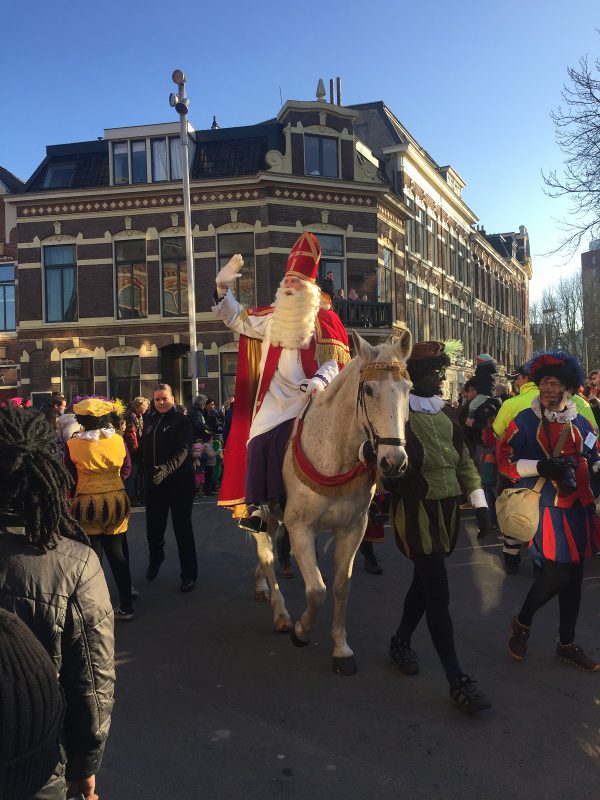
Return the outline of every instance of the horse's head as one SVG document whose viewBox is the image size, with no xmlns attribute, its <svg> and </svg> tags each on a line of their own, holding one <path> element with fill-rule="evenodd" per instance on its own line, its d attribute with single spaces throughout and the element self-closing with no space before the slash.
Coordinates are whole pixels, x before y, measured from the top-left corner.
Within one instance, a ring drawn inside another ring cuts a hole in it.
<svg viewBox="0 0 600 800">
<path fill-rule="evenodd" d="M 405 445 L 405 427 L 409 412 L 408 397 L 412 385 L 406 369 L 406 360 L 411 353 L 412 339 L 410 331 L 406 330 L 391 342 L 373 346 L 352 331 L 355 352 L 360 363 L 360 376 L 358 398 L 359 423 L 363 426 L 367 436 L 376 450 L 378 469 L 383 477 L 394 477 L 406 470 L 408 461 Z"/>
</svg>

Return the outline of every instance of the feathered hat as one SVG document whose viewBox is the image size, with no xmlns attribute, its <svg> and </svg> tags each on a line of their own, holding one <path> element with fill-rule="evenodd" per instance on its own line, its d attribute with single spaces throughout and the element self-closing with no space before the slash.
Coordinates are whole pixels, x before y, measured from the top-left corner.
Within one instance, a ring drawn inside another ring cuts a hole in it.
<svg viewBox="0 0 600 800">
<path fill-rule="evenodd" d="M 294 245 L 287 260 L 286 275 L 294 276 L 312 283 L 316 283 L 316 278 L 318 269 L 318 265 L 321 257 L 321 247 L 318 238 L 313 234 L 305 231 L 298 239 Z"/>
<path fill-rule="evenodd" d="M 563 351 L 554 351 L 548 350 L 535 355 L 524 367 L 538 387 L 542 379 L 550 376 L 558 378 L 567 389 L 576 391 L 585 381 L 583 368 L 577 358 Z"/>
</svg>

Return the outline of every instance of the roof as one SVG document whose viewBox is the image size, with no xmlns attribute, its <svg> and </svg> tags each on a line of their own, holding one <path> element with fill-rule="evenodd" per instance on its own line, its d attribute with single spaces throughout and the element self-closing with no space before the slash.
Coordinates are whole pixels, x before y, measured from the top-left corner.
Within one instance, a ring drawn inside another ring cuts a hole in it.
<svg viewBox="0 0 600 800">
<path fill-rule="evenodd" d="M 259 125 L 201 131 L 196 132 L 196 147 L 191 172 L 191 178 L 197 180 L 224 177 L 232 177 L 255 174 L 266 168 L 265 154 L 272 149 L 284 150 L 283 138 L 280 127 L 275 123 L 270 122 Z"/>
<path fill-rule="evenodd" d="M 22 192 L 25 186 L 24 182 L 8 170 L 0 166 L 0 180 L 5 186 L 9 193 L 18 193 Z"/>
<path fill-rule="evenodd" d="M 46 157 L 25 185 L 24 191 L 38 191 L 50 188 L 44 185 L 48 171 L 51 167 L 70 163 L 74 165 L 73 175 L 69 186 L 64 188 L 76 189 L 85 188 L 91 188 L 109 185 L 109 166 L 108 143 L 102 139 L 93 141 L 51 146 L 46 147 Z"/>
</svg>

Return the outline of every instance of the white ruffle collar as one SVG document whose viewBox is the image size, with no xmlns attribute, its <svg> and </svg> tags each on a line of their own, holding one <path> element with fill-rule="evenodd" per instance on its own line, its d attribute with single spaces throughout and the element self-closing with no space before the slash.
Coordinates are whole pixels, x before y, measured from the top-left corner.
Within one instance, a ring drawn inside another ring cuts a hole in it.
<svg viewBox="0 0 600 800">
<path fill-rule="evenodd" d="M 574 402 L 569 399 L 564 409 L 560 411 L 552 411 L 548 409 L 544 409 L 544 414 L 545 418 L 552 422 L 557 422 L 562 423 L 571 422 L 577 417 L 578 411 Z M 539 396 L 536 396 L 532 402 L 531 408 L 539 419 L 541 419 L 541 411 L 542 409 Z"/>
<path fill-rule="evenodd" d="M 409 396 L 409 406 L 411 411 L 419 413 L 435 414 L 442 410 L 445 405 L 444 399 L 438 395 L 435 395 L 431 397 L 422 397 L 411 393 Z"/>
<path fill-rule="evenodd" d="M 109 438 L 115 434 L 115 430 L 112 428 L 103 428 L 94 430 L 77 432 L 73 436 L 73 438 L 79 438 L 91 441 L 99 441 L 101 435 L 102 437 Z"/>
</svg>

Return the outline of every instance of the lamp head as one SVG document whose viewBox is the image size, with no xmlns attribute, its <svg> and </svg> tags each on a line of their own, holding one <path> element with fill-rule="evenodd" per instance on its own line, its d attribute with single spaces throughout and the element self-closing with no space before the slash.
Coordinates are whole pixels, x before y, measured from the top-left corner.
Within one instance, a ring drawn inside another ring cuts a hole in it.
<svg viewBox="0 0 600 800">
<path fill-rule="evenodd" d="M 186 78 L 182 70 L 178 69 L 176 69 L 172 74 L 172 79 L 174 83 L 178 84 L 185 83 L 186 79 Z"/>
</svg>

